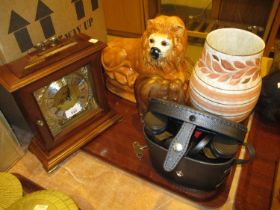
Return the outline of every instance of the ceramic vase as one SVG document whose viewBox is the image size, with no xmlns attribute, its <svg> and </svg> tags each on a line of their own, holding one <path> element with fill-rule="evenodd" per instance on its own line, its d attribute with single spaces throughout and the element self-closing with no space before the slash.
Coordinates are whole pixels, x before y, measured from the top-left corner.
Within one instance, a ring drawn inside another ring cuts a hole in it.
<svg viewBox="0 0 280 210">
<path fill-rule="evenodd" d="M 244 30 L 233 28 L 224 28 L 212 31 L 207 35 L 202 54 L 199 60 L 196 64 L 190 80 L 190 102 L 194 107 L 236 122 L 240 122 L 247 118 L 254 108 L 257 102 L 261 89 L 261 80 L 260 71 L 261 59 L 265 45 L 264 41 L 256 35 L 250 32 Z"/>
</svg>

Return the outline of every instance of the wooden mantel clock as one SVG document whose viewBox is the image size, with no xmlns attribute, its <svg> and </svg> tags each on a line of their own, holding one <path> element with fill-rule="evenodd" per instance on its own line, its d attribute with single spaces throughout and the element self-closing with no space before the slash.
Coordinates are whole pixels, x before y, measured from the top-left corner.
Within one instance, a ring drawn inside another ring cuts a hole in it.
<svg viewBox="0 0 280 210">
<path fill-rule="evenodd" d="M 13 95 L 22 112 L 33 129 L 35 134 L 29 148 L 38 158 L 42 163 L 45 168 L 48 172 L 72 153 L 91 140 L 101 132 L 119 120 L 121 117 L 111 110 L 107 103 L 102 71 L 100 60 L 101 51 L 106 45 L 99 41 L 91 39 L 87 36 L 81 34 L 68 40 L 57 43 L 53 46 L 43 50 L 39 50 L 10 63 L 0 67 L 0 81 L 4 88 Z"/>
</svg>

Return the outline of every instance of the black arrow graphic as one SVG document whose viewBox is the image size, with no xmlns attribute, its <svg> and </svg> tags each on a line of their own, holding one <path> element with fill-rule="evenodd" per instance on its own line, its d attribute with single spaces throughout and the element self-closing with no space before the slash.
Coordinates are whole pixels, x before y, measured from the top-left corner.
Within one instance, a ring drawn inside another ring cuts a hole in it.
<svg viewBox="0 0 280 210">
<path fill-rule="evenodd" d="M 45 37 L 46 39 L 56 34 L 55 33 L 55 32 L 53 24 L 50 16 L 53 12 L 50 8 L 45 5 L 41 0 L 38 1 L 36 16 L 35 19 L 35 21 L 39 20 Z"/>
<path fill-rule="evenodd" d="M 27 29 L 26 26 L 30 24 L 30 23 L 23 18 L 14 11 L 13 10 L 11 11 L 10 22 L 9 27 L 8 34 L 13 33 L 17 41 L 17 43 L 22 53 L 33 47 L 32 41 L 29 34 Z"/>
<path fill-rule="evenodd" d="M 77 17 L 78 20 L 83 19 L 81 18 L 85 17 L 85 13 L 84 9 L 83 0 L 72 0 L 72 3 L 74 3 Z"/>
<path fill-rule="evenodd" d="M 91 0 L 92 10 L 93 11 L 97 9 L 98 9 L 98 0 Z"/>
</svg>

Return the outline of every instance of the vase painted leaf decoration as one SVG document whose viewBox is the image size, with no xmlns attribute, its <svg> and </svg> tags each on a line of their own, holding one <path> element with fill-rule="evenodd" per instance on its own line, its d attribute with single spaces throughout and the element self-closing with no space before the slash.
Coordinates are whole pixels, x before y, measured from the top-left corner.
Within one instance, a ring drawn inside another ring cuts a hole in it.
<svg viewBox="0 0 280 210">
<path fill-rule="evenodd" d="M 244 76 L 250 76 L 254 74 L 254 73 L 258 71 L 258 68 L 257 67 L 253 67 L 247 71 Z"/>
<path fill-rule="evenodd" d="M 205 67 L 205 66 L 202 60 L 200 59 L 198 62 L 198 67 Z"/>
<path fill-rule="evenodd" d="M 220 75 L 215 73 L 211 73 L 207 76 L 210 78 L 215 79 L 219 77 Z"/>
<path fill-rule="evenodd" d="M 206 57 L 206 64 L 208 68 L 211 68 L 212 63 L 211 60 L 212 62 L 211 57 L 207 52 Z"/>
<path fill-rule="evenodd" d="M 240 83 L 241 79 L 232 80 L 234 79 L 230 80 L 229 84 L 234 86 Z"/>
<path fill-rule="evenodd" d="M 233 63 L 235 67 L 240 68 L 241 68 L 241 69 L 246 67 L 247 66 L 243 63 L 239 61 L 234 61 Z"/>
<path fill-rule="evenodd" d="M 229 81 L 230 75 L 226 74 L 224 75 L 223 75 L 218 79 L 217 80 L 217 81 L 222 82 L 226 82 L 228 79 Z"/>
<path fill-rule="evenodd" d="M 205 67 L 203 67 L 200 69 L 202 73 L 207 74 L 213 73 L 212 72 L 209 68 Z"/>
<path fill-rule="evenodd" d="M 232 79 L 237 79 L 242 77 L 247 71 L 246 69 L 242 70 L 241 70 L 236 73 L 232 75 Z"/>
<path fill-rule="evenodd" d="M 255 63 L 252 61 L 246 61 L 246 64 L 249 66 L 255 66 Z"/>
<path fill-rule="evenodd" d="M 256 71 L 253 76 L 252 79 L 252 81 L 255 81 L 259 76 L 259 71 Z"/>
<path fill-rule="evenodd" d="M 215 60 L 219 61 L 219 59 L 216 55 L 212 55 L 212 56 Z"/>
<path fill-rule="evenodd" d="M 220 59 L 217 55 L 211 54 L 204 50 L 203 49 L 202 55 L 197 64 L 199 68 L 202 73 L 207 75 L 207 77 L 221 83 L 226 83 L 230 85 L 237 85 L 238 83 L 245 84 L 251 80 L 252 81 L 256 80 L 259 76 L 259 69 L 258 67 L 260 63 L 260 59 L 258 58 L 253 60 L 241 61 L 234 61 L 230 62 L 224 59 Z"/>
<path fill-rule="evenodd" d="M 222 59 L 221 62 L 222 65 L 225 69 L 230 71 L 234 71 L 235 69 L 230 62 L 227 61 Z"/>
<path fill-rule="evenodd" d="M 214 61 L 213 60 L 213 64 L 211 65 L 213 65 L 213 69 L 217 72 L 221 73 L 225 73 L 225 72 L 222 68 L 218 62 Z"/>
<path fill-rule="evenodd" d="M 248 83 L 250 80 L 250 78 L 248 78 L 243 81 L 241 82 L 244 84 Z"/>
</svg>

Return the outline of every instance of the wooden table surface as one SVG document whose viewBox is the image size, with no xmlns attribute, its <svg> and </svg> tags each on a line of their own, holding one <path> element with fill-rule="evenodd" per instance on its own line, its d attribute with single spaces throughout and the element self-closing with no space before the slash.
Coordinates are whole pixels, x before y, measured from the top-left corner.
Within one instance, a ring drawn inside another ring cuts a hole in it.
<svg viewBox="0 0 280 210">
<path fill-rule="evenodd" d="M 248 141 L 252 143 L 256 151 L 256 156 L 254 160 L 248 164 L 243 166 L 236 196 L 235 205 L 237 210 L 255 210 L 270 209 L 272 196 L 274 185 L 274 178 L 276 174 L 280 157 L 280 125 L 271 123 L 263 120 L 260 115 L 256 113 L 254 117 L 250 132 L 249 134 Z M 280 199 L 278 195 L 278 202 L 280 202 Z"/>
</svg>

